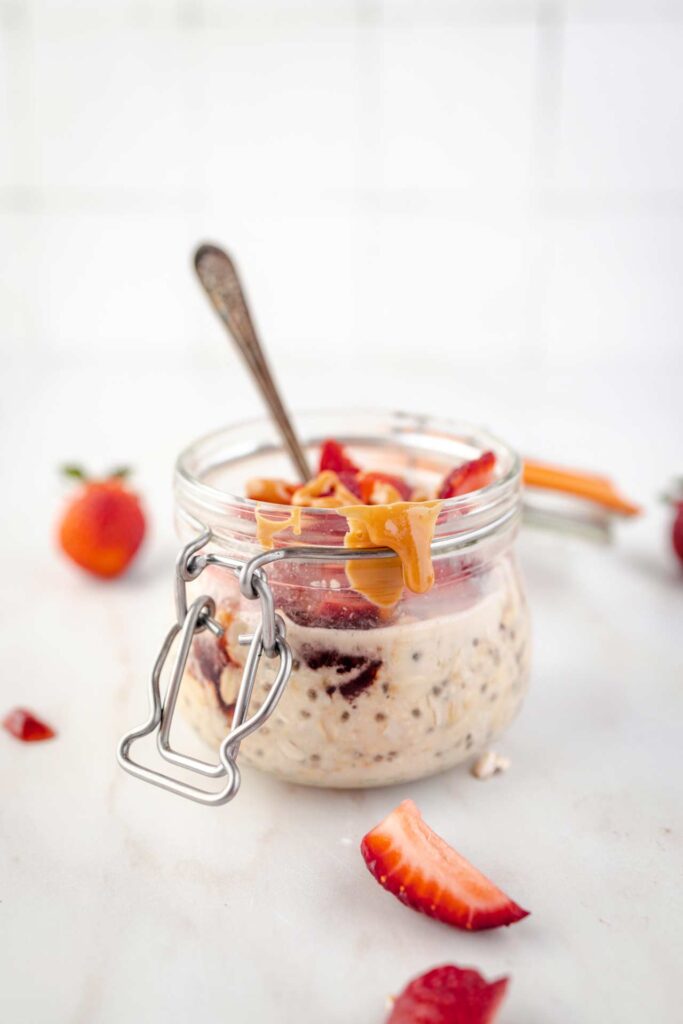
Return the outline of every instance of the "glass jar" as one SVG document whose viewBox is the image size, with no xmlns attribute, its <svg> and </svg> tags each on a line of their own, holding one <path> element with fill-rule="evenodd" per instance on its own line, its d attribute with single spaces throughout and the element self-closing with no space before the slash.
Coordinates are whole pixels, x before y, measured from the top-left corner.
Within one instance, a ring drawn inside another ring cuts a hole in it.
<svg viewBox="0 0 683 1024">
<path fill-rule="evenodd" d="M 309 562 L 288 559 L 268 565 L 267 575 L 292 653 L 293 669 L 283 694 L 271 717 L 242 742 L 239 760 L 297 783 L 329 787 L 368 787 L 415 779 L 442 771 L 485 749 L 506 728 L 518 711 L 528 684 L 530 647 L 528 611 L 514 550 L 520 510 L 520 460 L 504 443 L 473 426 L 401 413 L 342 411 L 298 416 L 297 425 L 311 465 L 316 465 L 319 444 L 330 436 L 342 442 L 364 469 L 404 475 L 429 494 L 448 470 L 491 449 L 496 455 L 495 480 L 483 489 L 442 502 L 431 549 L 436 581 L 427 594 L 405 592 L 392 610 L 377 608 L 350 587 L 342 560 Z M 289 507 L 259 503 L 240 497 L 250 477 L 293 477 L 288 460 L 270 420 L 261 419 L 219 431 L 194 443 L 178 458 L 175 481 L 177 531 L 185 542 L 207 528 L 212 534 L 207 550 L 246 562 L 263 549 L 257 538 L 258 517 L 269 519 L 273 546 L 342 546 L 348 522 L 333 509 L 304 508 L 299 523 L 291 524 Z M 210 746 L 219 747 L 230 728 L 246 655 L 238 635 L 255 631 L 260 603 L 244 599 L 235 575 L 210 565 L 190 590 L 213 597 L 222 637 L 205 630 L 194 637 L 180 692 L 180 709 Z M 264 658 L 255 684 L 250 713 L 264 702 L 276 671 Z"/>
</svg>

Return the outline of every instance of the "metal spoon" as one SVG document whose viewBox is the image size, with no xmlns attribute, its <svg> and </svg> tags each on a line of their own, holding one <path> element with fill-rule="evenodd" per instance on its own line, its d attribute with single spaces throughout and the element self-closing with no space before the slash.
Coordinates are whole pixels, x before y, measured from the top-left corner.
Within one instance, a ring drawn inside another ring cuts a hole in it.
<svg viewBox="0 0 683 1024">
<path fill-rule="evenodd" d="M 303 482 L 309 481 L 311 475 L 303 450 L 278 392 L 254 327 L 243 290 L 235 267 L 229 255 L 215 245 L 203 244 L 195 251 L 194 264 L 198 277 L 210 300 L 242 354 L 267 404 L 297 473 Z M 538 505 L 527 493 L 523 502 L 523 519 L 527 524 L 560 532 L 575 533 L 596 541 L 610 542 L 612 517 L 603 511 L 588 509 L 568 512 Z"/>
<path fill-rule="evenodd" d="M 303 451 L 275 384 L 256 332 L 236 269 L 229 255 L 213 244 L 203 244 L 195 251 L 194 264 L 198 277 L 212 304 L 238 347 L 264 398 L 298 474 L 304 483 L 312 477 Z"/>
</svg>

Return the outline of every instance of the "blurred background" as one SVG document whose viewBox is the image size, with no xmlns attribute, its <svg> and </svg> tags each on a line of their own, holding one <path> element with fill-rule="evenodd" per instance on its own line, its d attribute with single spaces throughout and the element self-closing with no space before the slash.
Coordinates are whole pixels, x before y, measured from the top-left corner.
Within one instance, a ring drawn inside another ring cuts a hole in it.
<svg viewBox="0 0 683 1024">
<path fill-rule="evenodd" d="M 96 469 L 131 460 L 170 520 L 169 480 L 174 453 L 195 435 L 261 408 L 192 275 L 191 254 L 198 241 L 215 240 L 232 251 L 242 271 L 259 327 L 292 407 L 379 404 L 462 416 L 487 425 L 529 454 L 612 472 L 634 498 L 648 501 L 676 469 L 680 428 L 683 225 L 683 5 L 652 0 L 448 0 L 344 0 L 321 2 L 190 0 L 1 0 L 0 5 L 0 339 L 3 355 L 3 460 L 7 474 L 29 464 L 29 493 L 8 495 L 18 544 L 36 501 L 49 501 L 58 462 L 83 457 Z"/>
</svg>

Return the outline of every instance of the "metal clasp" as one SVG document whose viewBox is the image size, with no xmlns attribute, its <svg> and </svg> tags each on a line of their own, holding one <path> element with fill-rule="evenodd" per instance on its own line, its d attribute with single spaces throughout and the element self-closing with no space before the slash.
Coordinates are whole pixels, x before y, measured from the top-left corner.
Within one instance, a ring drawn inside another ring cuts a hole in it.
<svg viewBox="0 0 683 1024">
<path fill-rule="evenodd" d="M 264 723 L 272 713 L 281 697 L 291 673 L 292 655 L 286 640 L 284 622 L 274 611 L 273 597 L 265 574 L 259 569 L 249 570 L 249 564 L 220 556 L 198 554 L 211 537 L 207 530 L 183 549 L 176 563 L 176 604 L 178 618 L 167 634 L 155 663 L 150 680 L 150 715 L 144 725 L 127 733 L 120 741 L 117 751 L 118 763 L 132 775 L 176 794 L 206 805 L 215 806 L 226 803 L 236 795 L 242 779 L 236 761 L 241 742 Z M 196 579 L 208 564 L 219 565 L 239 576 L 242 591 L 248 599 L 260 599 L 262 615 L 261 621 L 253 634 L 241 635 L 238 642 L 249 647 L 238 692 L 230 731 L 220 745 L 218 763 L 213 764 L 174 750 L 171 745 L 170 734 L 176 705 L 193 638 L 206 627 L 220 637 L 223 631 L 216 618 L 213 598 L 203 594 L 187 606 L 186 583 Z M 130 753 L 134 742 L 156 731 L 159 754 L 170 763 L 210 778 L 227 778 L 224 786 L 218 791 L 206 790 L 135 762 Z M 279 659 L 276 678 L 261 706 L 251 717 L 247 715 L 260 660 L 264 656 Z M 162 702 L 160 677 L 176 638 L 178 647 L 165 696 Z M 242 586 L 242 572 L 248 584 Z"/>
</svg>

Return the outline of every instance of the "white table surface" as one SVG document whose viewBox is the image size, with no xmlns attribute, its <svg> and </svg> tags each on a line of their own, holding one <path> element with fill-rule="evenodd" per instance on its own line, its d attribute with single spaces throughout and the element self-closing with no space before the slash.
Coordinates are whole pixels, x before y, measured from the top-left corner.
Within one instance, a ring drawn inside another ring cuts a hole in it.
<svg viewBox="0 0 683 1024">
<path fill-rule="evenodd" d="M 523 713 L 496 748 L 513 760 L 509 773 L 483 783 L 461 768 L 424 782 L 368 792 L 316 791 L 285 785 L 247 769 L 235 803 L 209 810 L 141 784 L 118 769 L 113 755 L 118 736 L 147 715 L 146 677 L 171 615 L 173 540 L 167 484 L 173 452 L 195 433 L 257 407 L 247 389 L 221 414 L 215 373 L 166 372 L 153 402 L 153 371 L 98 377 L 95 365 L 8 375 L 2 455 L 7 490 L 0 577 L 1 707 L 26 704 L 57 726 L 59 738 L 41 745 L 22 745 L 0 732 L 0 1017 L 9 1024 L 97 1024 L 197 1022 L 306 1022 L 382 1024 L 387 996 L 436 963 L 475 965 L 488 976 L 511 975 L 512 985 L 499 1024 L 605 1024 L 680 1019 L 682 817 L 681 752 L 683 586 L 664 542 L 664 512 L 653 505 L 656 488 L 674 468 L 673 402 L 651 402 L 649 438 L 630 438 L 627 458 L 617 409 L 640 391 L 637 379 L 625 383 L 591 436 L 599 467 L 616 466 L 627 489 L 650 504 L 647 518 L 624 527 L 611 549 L 527 531 L 519 543 L 534 619 L 535 650 L 532 685 Z M 416 800 L 430 824 L 533 913 L 516 927 L 472 936 L 449 929 L 404 908 L 370 878 L 357 848 L 363 833 L 406 795 Z M 53 466 L 77 455 L 116 463 L 133 453 L 154 524 L 148 547 L 130 576 L 109 586 L 88 580 L 55 555 L 49 533 L 59 505 Z M 553 391 L 536 392 L 536 404 L 498 405 L 510 380 L 467 393 L 465 415 L 479 402 L 483 418 L 529 446 L 543 402 L 551 410 Z M 545 454 L 591 462 L 567 410 L 548 415 Z M 433 380 L 430 400 L 444 412 L 453 411 L 447 389 Z M 580 423 L 592 402 L 588 386 L 573 399 Z M 291 381 L 292 400 L 304 402 L 304 387 Z M 174 415 L 184 397 L 187 414 Z"/>
</svg>

